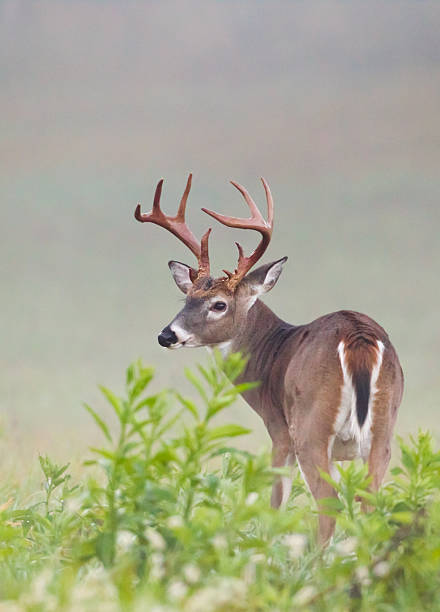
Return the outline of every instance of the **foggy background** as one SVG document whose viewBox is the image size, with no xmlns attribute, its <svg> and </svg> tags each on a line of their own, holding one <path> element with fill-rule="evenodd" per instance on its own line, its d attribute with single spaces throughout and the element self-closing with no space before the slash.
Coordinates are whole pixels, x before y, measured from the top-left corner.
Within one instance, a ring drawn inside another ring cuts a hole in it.
<svg viewBox="0 0 440 612">
<path fill-rule="evenodd" d="M 440 154 L 440 5 L 435 2 L 302 3 L 270 1 L 131 2 L 93 1 L 0 1 L 0 158 L 1 228 L 0 407 L 5 443 L 18 463 L 34 451 L 82 454 L 97 433 L 81 402 L 103 407 L 95 385 L 101 383 L 121 392 L 126 364 L 139 356 L 158 369 L 154 388 L 184 384 L 183 366 L 208 359 L 203 348 L 169 353 L 158 345 L 156 336 L 181 307 L 181 295 L 169 275 L 167 261 L 171 258 L 193 263 L 193 255 L 171 235 L 156 226 L 139 224 L 132 217 L 137 200 L 149 211 L 158 178 L 165 177 L 162 205 L 169 214 L 176 210 L 189 170 L 195 172 L 187 216 L 198 237 L 212 224 L 211 258 L 215 272 L 235 266 L 235 239 L 250 249 L 259 239 L 256 233 L 225 229 L 200 212 L 201 205 L 240 216 L 248 212 L 240 195 L 227 182 L 232 178 L 245 185 L 264 210 L 264 192 L 258 177 L 267 178 L 275 198 L 275 231 L 264 261 L 290 256 L 279 283 L 265 301 L 290 323 L 305 323 L 325 313 L 343 308 L 364 311 L 385 327 L 399 353 L 407 384 L 398 424 L 399 434 L 429 427 L 440 436 L 439 368 Z M 242 401 L 226 417 L 253 427 L 254 435 L 241 443 L 253 449 L 268 441 L 262 424 Z"/>
</svg>

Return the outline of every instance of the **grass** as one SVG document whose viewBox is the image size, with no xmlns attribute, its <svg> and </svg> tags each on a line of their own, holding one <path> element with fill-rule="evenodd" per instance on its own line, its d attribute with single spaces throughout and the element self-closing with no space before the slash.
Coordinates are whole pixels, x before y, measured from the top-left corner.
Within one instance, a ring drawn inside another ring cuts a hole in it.
<svg viewBox="0 0 440 612">
<path fill-rule="evenodd" d="M 326 551 L 320 551 L 315 544 L 316 509 L 299 476 L 295 476 L 292 494 L 287 509 L 276 511 L 269 507 L 270 486 L 280 470 L 272 470 L 268 454 L 254 454 L 234 449 L 234 438 L 249 432 L 241 425 L 218 423 L 216 416 L 234 401 L 242 388 L 231 384 L 244 365 L 238 354 L 223 362 L 218 358 L 211 365 L 186 373 L 198 396 L 195 400 L 171 389 L 152 394 L 147 393 L 154 371 L 138 361 L 127 368 L 125 394 L 121 398 L 105 387 L 101 388 L 112 414 L 99 414 L 90 406 L 85 406 L 103 438 L 103 445 L 92 448 L 77 482 L 69 473 L 69 464 L 58 465 L 46 455 L 39 458 L 43 482 L 40 489 L 26 492 L 3 485 L 0 507 L 0 611 L 140 610 L 200 612 L 246 610 L 440 610 L 440 452 L 433 449 L 429 433 L 422 433 L 408 442 L 400 441 L 401 461 L 392 471 L 391 479 L 376 495 L 369 492 L 366 468 L 353 463 L 340 470 L 339 497 L 329 501 L 327 509 L 337 520 L 336 536 Z M 368 515 L 360 512 L 358 497 L 365 497 L 374 509 Z M 116 416 L 117 429 L 107 424 Z"/>
</svg>

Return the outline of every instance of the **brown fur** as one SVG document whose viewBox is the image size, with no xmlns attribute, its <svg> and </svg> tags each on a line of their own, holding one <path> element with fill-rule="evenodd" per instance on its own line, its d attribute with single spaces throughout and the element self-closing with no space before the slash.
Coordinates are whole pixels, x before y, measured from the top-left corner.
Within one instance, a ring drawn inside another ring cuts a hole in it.
<svg viewBox="0 0 440 612">
<path fill-rule="evenodd" d="M 208 299 L 217 295 L 221 292 L 231 297 L 235 291 L 229 287 L 228 278 L 223 278 L 215 279 L 211 277 L 205 277 L 197 279 L 195 282 L 192 289 L 188 292 L 188 296 L 200 299 Z"/>
<path fill-rule="evenodd" d="M 377 340 L 381 340 L 384 344 L 389 340 L 386 332 L 376 323 L 364 315 L 349 311 L 341 311 L 347 319 L 352 324 L 351 328 L 343 339 L 347 357 L 347 367 L 349 372 L 352 376 L 357 372 L 364 371 L 371 372 L 377 360 Z"/>
</svg>

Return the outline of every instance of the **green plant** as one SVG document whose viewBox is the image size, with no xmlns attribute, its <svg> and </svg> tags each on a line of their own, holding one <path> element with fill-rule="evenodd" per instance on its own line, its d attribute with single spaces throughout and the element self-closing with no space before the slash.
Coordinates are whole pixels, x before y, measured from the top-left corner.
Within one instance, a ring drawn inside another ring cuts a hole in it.
<svg viewBox="0 0 440 612">
<path fill-rule="evenodd" d="M 327 511 L 337 518 L 336 538 L 324 552 L 315 546 L 316 510 L 300 476 L 296 475 L 288 508 L 276 511 L 270 508 L 270 487 L 279 470 L 272 470 L 267 452 L 257 455 L 234 448 L 234 438 L 249 432 L 241 426 L 219 422 L 217 417 L 247 386 L 231 384 L 245 366 L 241 355 L 232 355 L 224 362 L 218 353 L 210 365 L 186 373 L 197 394 L 196 400 L 173 390 L 147 394 L 154 372 L 138 361 L 127 369 L 125 394 L 121 398 L 105 387 L 100 388 L 116 420 L 116 427 L 108 424 L 112 420 L 85 406 L 104 436 L 104 445 L 92 449 L 93 457 L 86 461 L 81 482 L 72 486 L 67 464 L 59 466 L 47 457 L 39 457 L 44 483 L 24 504 L 12 497 L 0 505 L 0 610 L 182 610 L 190 612 L 249 610 L 439 610 L 440 592 L 440 453 L 434 450 L 428 433 L 401 443 L 402 462 L 392 470 L 390 481 L 377 493 L 370 492 L 366 468 L 353 463 L 339 469 L 338 496 L 328 501 Z M 373 509 L 368 513 L 361 513 L 359 497 Z"/>
</svg>

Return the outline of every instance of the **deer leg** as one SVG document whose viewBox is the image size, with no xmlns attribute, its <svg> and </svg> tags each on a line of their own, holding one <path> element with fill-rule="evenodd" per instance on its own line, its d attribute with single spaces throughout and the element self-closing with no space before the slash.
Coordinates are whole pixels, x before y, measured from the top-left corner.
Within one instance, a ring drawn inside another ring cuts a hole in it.
<svg viewBox="0 0 440 612">
<path fill-rule="evenodd" d="M 381 484 L 389 464 L 391 456 L 390 439 L 382 440 L 373 439 L 368 461 L 368 467 L 369 475 L 372 476 L 372 488 L 377 491 Z"/>
<path fill-rule="evenodd" d="M 291 439 L 287 427 L 280 432 L 279 430 L 275 435 L 271 434 L 273 446 L 272 449 L 272 467 L 285 467 L 293 465 L 295 458 Z M 272 489 L 271 502 L 272 507 L 277 508 L 286 504 L 290 494 L 292 486 L 292 478 L 288 476 L 280 476 L 275 479 Z"/>
<path fill-rule="evenodd" d="M 335 525 L 335 520 L 322 512 L 321 500 L 325 498 L 335 497 L 336 493 L 332 486 L 321 477 L 319 470 L 329 473 L 330 470 L 328 452 L 328 448 L 330 441 L 330 435 L 326 443 L 311 443 L 312 436 L 309 436 L 306 443 L 297 449 L 297 457 L 299 466 L 304 479 L 317 503 L 320 512 L 319 517 L 319 542 L 323 547 L 328 543 L 333 533 Z"/>
<path fill-rule="evenodd" d="M 370 487 L 373 491 L 377 491 L 381 484 L 390 461 L 391 454 L 390 441 L 389 439 L 383 440 L 375 440 L 373 439 L 368 460 L 368 474 L 372 479 Z M 361 498 L 361 507 L 364 512 L 368 512 L 372 510 L 372 508 L 365 500 Z"/>
<path fill-rule="evenodd" d="M 391 457 L 391 439 L 397 410 L 392 410 L 390 401 L 386 396 L 377 398 L 373 408 L 373 417 L 372 438 L 367 460 L 368 466 L 368 474 L 371 478 L 370 488 L 374 491 L 378 490 L 386 473 Z M 367 512 L 370 509 L 364 500 L 362 500 L 362 509 Z"/>
</svg>

